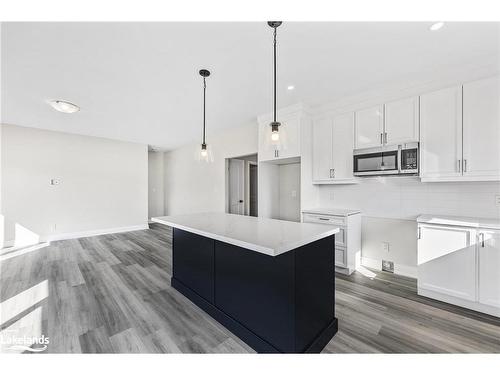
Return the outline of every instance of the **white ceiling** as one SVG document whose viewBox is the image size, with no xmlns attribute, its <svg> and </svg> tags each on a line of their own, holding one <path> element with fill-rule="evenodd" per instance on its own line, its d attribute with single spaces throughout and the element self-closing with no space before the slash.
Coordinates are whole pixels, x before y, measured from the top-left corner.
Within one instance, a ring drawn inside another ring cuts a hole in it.
<svg viewBox="0 0 500 375">
<path fill-rule="evenodd" d="M 246 124 L 272 109 L 272 31 L 265 22 L 253 23 L 2 23 L 1 121 L 6 123 L 143 143 L 168 150 L 200 139 L 202 112 L 202 81 L 197 71 L 202 67 L 213 71 L 207 82 L 207 142 L 214 131 Z M 426 76 L 429 80 L 456 66 L 473 67 L 499 59 L 499 23 L 448 23 L 439 31 L 429 32 L 430 23 L 285 23 L 278 30 L 278 100 L 280 108 L 300 101 L 314 106 L 360 92 L 375 89 L 400 81 Z M 80 105 L 82 111 L 71 115 L 56 112 L 45 102 L 49 99 L 64 99 Z M 293 84 L 296 90 L 288 91 L 286 87 Z"/>
</svg>

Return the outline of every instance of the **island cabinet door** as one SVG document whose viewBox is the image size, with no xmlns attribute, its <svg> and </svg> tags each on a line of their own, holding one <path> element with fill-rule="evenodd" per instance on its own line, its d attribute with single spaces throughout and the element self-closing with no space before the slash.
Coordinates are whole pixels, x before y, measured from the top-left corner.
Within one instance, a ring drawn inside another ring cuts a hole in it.
<svg viewBox="0 0 500 375">
<path fill-rule="evenodd" d="M 173 277 L 197 294 L 209 302 L 214 303 L 214 240 L 188 232 L 174 228 L 173 233 Z"/>
<path fill-rule="evenodd" d="M 263 254 L 222 242 L 216 241 L 215 246 L 215 306 L 275 348 L 281 352 L 294 352 L 294 323 L 293 319 L 294 305 L 294 262 L 293 251 L 274 257 Z"/>
</svg>

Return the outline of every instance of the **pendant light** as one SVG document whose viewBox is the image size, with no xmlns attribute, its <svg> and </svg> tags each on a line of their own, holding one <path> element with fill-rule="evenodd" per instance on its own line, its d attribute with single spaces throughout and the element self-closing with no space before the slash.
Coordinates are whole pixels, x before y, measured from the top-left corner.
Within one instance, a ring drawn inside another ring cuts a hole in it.
<svg viewBox="0 0 500 375">
<path fill-rule="evenodd" d="M 198 161 L 213 162 L 213 156 L 210 149 L 206 143 L 206 78 L 210 76 L 210 71 L 204 69 L 200 69 L 199 73 L 203 78 L 203 133 L 202 140 L 201 149 L 198 154 Z"/>
<path fill-rule="evenodd" d="M 276 111 L 277 103 L 276 85 L 277 79 L 277 73 L 276 75 L 277 67 L 277 56 L 276 52 L 277 48 L 277 42 L 276 38 L 277 34 L 277 29 L 282 23 L 282 21 L 268 21 L 268 25 L 273 29 L 273 63 L 274 61 L 273 70 L 273 100 L 273 120 L 270 124 L 271 128 L 271 142 L 278 148 L 280 148 L 280 135 L 279 130 L 281 123 L 277 121 Z"/>
</svg>

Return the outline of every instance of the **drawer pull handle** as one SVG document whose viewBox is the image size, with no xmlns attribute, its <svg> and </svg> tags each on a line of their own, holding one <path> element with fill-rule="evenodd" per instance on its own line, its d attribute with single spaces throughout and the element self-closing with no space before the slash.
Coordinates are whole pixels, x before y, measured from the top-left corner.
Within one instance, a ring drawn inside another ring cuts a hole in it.
<svg viewBox="0 0 500 375">
<path fill-rule="evenodd" d="M 320 218 L 322 217 L 318 218 L 319 220 L 328 221 L 331 219 L 325 218 Z"/>
</svg>

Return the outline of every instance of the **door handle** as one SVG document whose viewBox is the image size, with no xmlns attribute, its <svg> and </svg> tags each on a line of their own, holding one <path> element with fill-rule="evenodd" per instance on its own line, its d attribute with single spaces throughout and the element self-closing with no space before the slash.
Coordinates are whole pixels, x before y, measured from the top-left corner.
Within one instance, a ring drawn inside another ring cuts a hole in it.
<svg viewBox="0 0 500 375">
<path fill-rule="evenodd" d="M 332 178 L 332 170 L 330 167 L 329 172 L 329 177 Z"/>
<path fill-rule="evenodd" d="M 421 227 L 418 227 L 418 232 L 417 239 L 421 239 Z"/>
<path fill-rule="evenodd" d="M 243 199 L 242 201 L 240 198 L 239 203 L 243 203 Z"/>
<path fill-rule="evenodd" d="M 380 133 L 380 144 L 383 144 L 383 133 Z"/>
<path fill-rule="evenodd" d="M 463 165 L 464 173 L 467 172 L 467 159 L 464 159 L 463 161 Z"/>
<path fill-rule="evenodd" d="M 481 247 L 485 248 L 483 247 L 485 247 L 484 242 L 484 233 L 480 233 L 481 239 Z"/>
<path fill-rule="evenodd" d="M 384 143 L 387 144 L 387 132 L 384 132 Z"/>
<path fill-rule="evenodd" d="M 331 178 L 335 178 L 335 168 L 334 168 L 332 169 L 331 170 Z"/>
<path fill-rule="evenodd" d="M 461 161 L 462 160 L 458 159 L 458 172 L 461 172 Z"/>
</svg>

